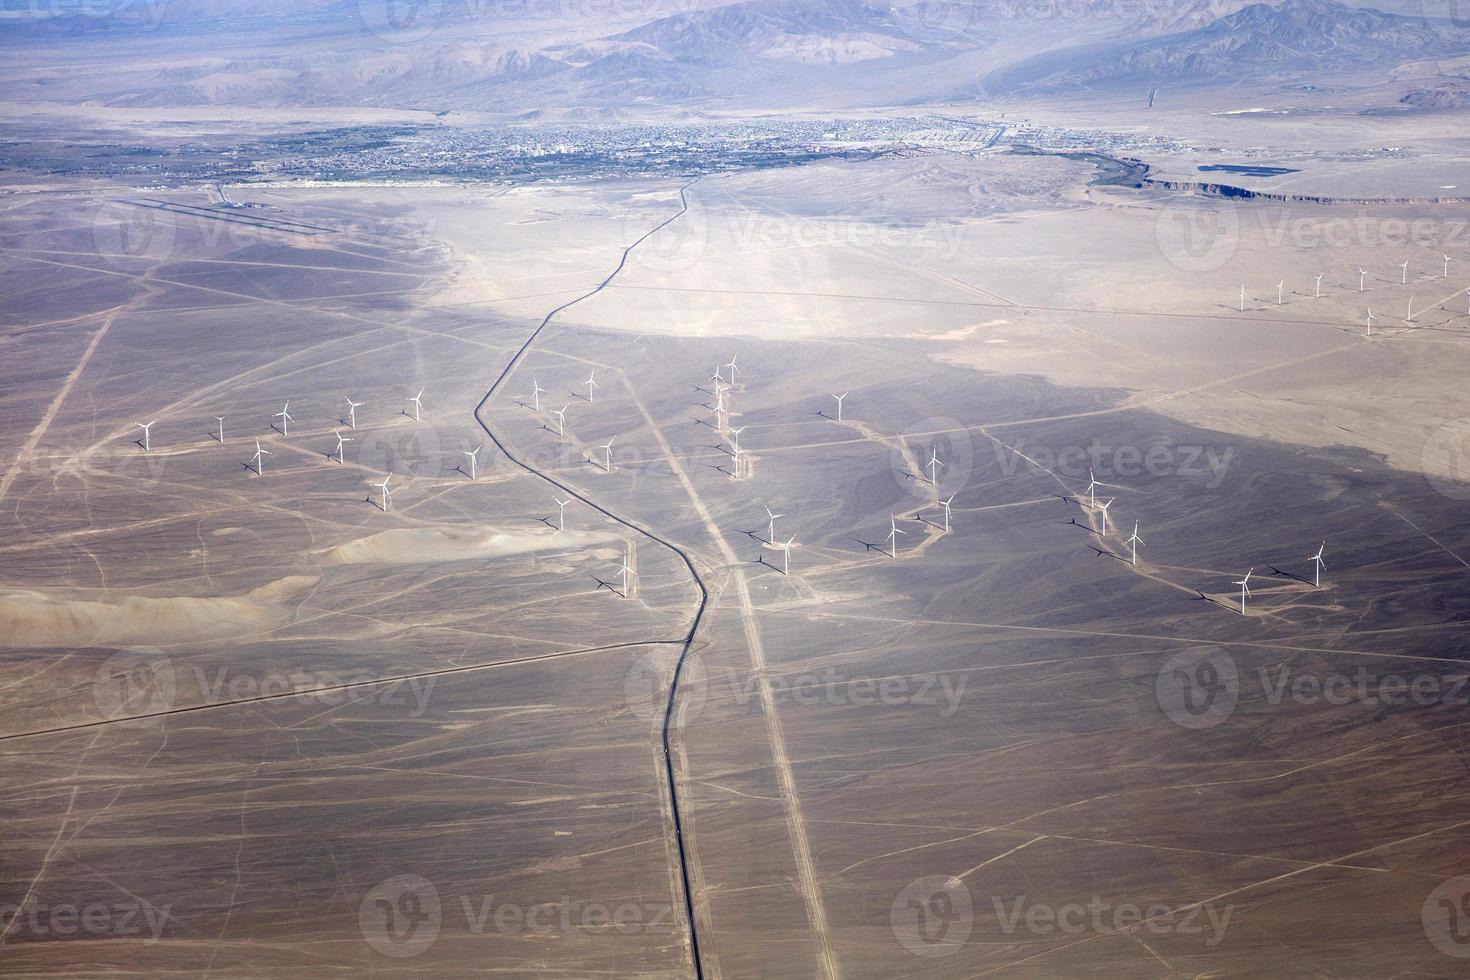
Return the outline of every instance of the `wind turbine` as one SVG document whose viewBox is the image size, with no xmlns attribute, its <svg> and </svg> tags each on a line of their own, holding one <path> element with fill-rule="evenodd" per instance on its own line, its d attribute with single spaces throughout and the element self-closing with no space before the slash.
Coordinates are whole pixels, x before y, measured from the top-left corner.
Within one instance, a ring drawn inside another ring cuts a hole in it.
<svg viewBox="0 0 1470 980">
<path fill-rule="evenodd" d="M 1253 594 L 1247 585 L 1253 572 L 1253 567 L 1246 574 L 1244 578 L 1233 583 L 1241 587 L 1241 611 L 1243 615 L 1246 613 L 1246 603 L 1247 597 Z"/>
<path fill-rule="evenodd" d="M 774 546 L 776 543 L 776 539 L 774 529 L 774 521 L 778 518 L 785 516 L 784 514 L 778 514 L 771 511 L 769 507 L 765 507 L 768 517 L 768 542 Z"/>
<path fill-rule="evenodd" d="M 282 419 L 281 430 L 283 437 L 288 435 L 289 422 L 293 419 L 289 412 L 289 399 L 283 406 L 282 412 L 278 413 L 273 417 Z"/>
<path fill-rule="evenodd" d="M 733 387 L 738 371 L 736 363 L 738 356 L 738 352 L 736 355 L 732 355 L 731 361 L 724 365 L 722 365 L 730 370 L 730 383 Z"/>
<path fill-rule="evenodd" d="M 722 366 L 717 363 L 717 368 L 713 375 L 708 380 L 718 383 L 723 381 Z"/>
<path fill-rule="evenodd" d="M 1284 279 L 1278 283 L 1278 296 L 1277 305 L 1283 305 L 1284 283 Z"/>
<path fill-rule="evenodd" d="M 565 415 L 567 410 L 570 406 L 569 403 L 560 410 L 554 410 L 552 414 L 558 418 L 558 436 L 564 436 Z"/>
<path fill-rule="evenodd" d="M 148 423 L 136 422 L 135 424 L 143 429 L 143 439 L 142 441 L 145 452 L 151 451 L 151 447 L 150 430 L 152 425 L 156 423 L 156 418 Z"/>
<path fill-rule="evenodd" d="M 1102 513 L 1102 527 L 1101 534 L 1107 535 L 1108 515 L 1108 509 L 1116 498 L 1111 498 L 1105 503 L 1098 505 Z"/>
<path fill-rule="evenodd" d="M 533 377 L 533 387 L 532 394 L 533 410 L 538 412 L 540 411 L 539 402 L 539 395 L 545 391 L 539 384 L 539 380 Z"/>
<path fill-rule="evenodd" d="M 1095 489 L 1098 485 L 1093 473 L 1093 469 L 1089 469 L 1089 484 L 1085 491 L 1089 498 L 1089 506 L 1095 506 L 1096 502 L 1095 493 Z"/>
<path fill-rule="evenodd" d="M 732 428 L 727 431 L 730 438 L 733 450 L 738 453 L 740 451 L 739 440 L 739 435 L 749 426 L 743 426 L 739 428 Z"/>
<path fill-rule="evenodd" d="M 1364 291 L 1364 284 L 1366 276 L 1366 270 L 1360 266 L 1359 270 L 1360 276 L 1359 291 L 1360 293 Z"/>
<path fill-rule="evenodd" d="M 1318 551 L 1310 559 L 1315 565 L 1314 587 L 1320 589 L 1320 575 L 1325 566 L 1323 555 L 1325 551 L 1325 539 Z"/>
<path fill-rule="evenodd" d="M 734 472 L 731 479 L 740 479 L 745 468 L 748 464 L 744 463 L 747 451 L 736 447 L 733 451 L 734 461 Z"/>
<path fill-rule="evenodd" d="M 565 531 L 565 508 L 571 501 L 571 499 L 564 500 L 553 497 L 554 501 L 559 507 L 558 532 Z"/>
<path fill-rule="evenodd" d="M 837 406 L 836 417 L 836 421 L 842 422 L 843 401 L 848 393 L 846 392 L 840 395 L 835 394 L 831 395 L 836 399 Z"/>
<path fill-rule="evenodd" d="M 334 430 L 334 434 L 337 439 L 337 443 L 335 455 L 340 465 L 344 462 L 343 451 L 345 442 L 350 441 L 354 441 L 350 438 L 346 438 L 338 431 Z"/>
<path fill-rule="evenodd" d="M 594 389 L 600 387 L 595 380 L 595 370 L 589 373 L 589 376 L 584 383 L 588 390 L 587 400 L 590 404 L 593 400 Z"/>
<path fill-rule="evenodd" d="M 1323 278 L 1323 274 L 1317 274 L 1315 277 L 1315 294 L 1314 298 L 1320 299 L 1321 291 L 1321 282 Z"/>
<path fill-rule="evenodd" d="M 628 563 L 628 554 L 626 550 L 625 551 L 620 569 L 623 584 L 622 593 L 625 598 L 631 598 L 630 585 L 630 576 L 636 577 L 637 573 Z"/>
<path fill-rule="evenodd" d="M 604 451 L 605 457 L 604 466 L 605 472 L 611 472 L 611 449 L 615 436 L 609 439 L 607 443 L 599 447 Z"/>
<path fill-rule="evenodd" d="M 1448 279 L 1449 273 L 1449 265 L 1451 257 L 1447 254 L 1443 254 L 1442 256 L 1444 264 L 1444 277 Z"/>
<path fill-rule="evenodd" d="M 937 474 L 938 468 L 947 465 L 937 458 L 937 446 L 931 445 L 931 459 L 927 465 L 930 471 L 930 480 L 931 486 L 937 487 Z"/>
<path fill-rule="evenodd" d="M 794 543 L 796 535 L 792 535 L 789 539 L 779 545 L 783 555 L 783 575 L 789 575 L 789 560 L 791 547 Z"/>
<path fill-rule="evenodd" d="M 951 505 L 954 498 L 957 494 L 952 494 L 950 498 L 939 501 L 944 510 L 945 524 L 944 531 L 950 532 L 951 510 Z"/>
<path fill-rule="evenodd" d="M 255 441 L 256 450 L 251 462 L 254 462 L 256 471 L 258 476 L 263 476 L 263 455 L 271 455 L 270 451 L 265 450 L 261 447 L 258 437 Z"/>
<path fill-rule="evenodd" d="M 1371 330 L 1373 321 L 1375 318 L 1369 306 L 1367 313 L 1367 336 L 1371 336 Z"/>
<path fill-rule="evenodd" d="M 896 527 L 896 517 L 891 515 L 890 522 L 890 532 L 888 539 L 890 545 L 889 552 L 890 557 L 896 557 L 896 536 L 900 534 L 906 534 L 906 532 Z"/>
<path fill-rule="evenodd" d="M 1414 314 L 1413 309 L 1414 298 L 1412 295 L 1409 299 L 1406 321 L 1412 323 Z"/>
<path fill-rule="evenodd" d="M 389 509 L 391 505 L 391 493 L 388 488 L 388 484 L 391 477 L 391 472 L 384 479 L 381 483 L 375 484 L 371 484 L 380 490 L 381 498 L 381 509 L 386 513 Z"/>
<path fill-rule="evenodd" d="M 1246 298 L 1246 289 L 1243 284 L 1240 288 L 1240 311 L 1244 313 Z"/>
<path fill-rule="evenodd" d="M 421 389 L 416 395 L 408 399 L 414 406 L 414 413 L 413 417 L 416 422 L 420 420 L 420 414 L 422 406 L 421 399 L 424 389 Z"/>
<path fill-rule="evenodd" d="M 484 446 L 480 445 L 471 451 L 461 451 L 462 454 L 469 458 L 470 470 L 469 477 L 472 481 L 476 479 L 477 465 L 477 454 Z"/>
<path fill-rule="evenodd" d="M 1145 543 L 1138 535 L 1139 525 L 1136 520 L 1132 535 L 1131 535 L 1127 542 L 1131 547 L 1131 564 L 1136 565 L 1137 551 L 1137 545 Z"/>
<path fill-rule="evenodd" d="M 214 416 L 218 423 L 218 441 L 222 446 L 224 443 L 224 433 L 223 422 L 226 416 Z"/>
<path fill-rule="evenodd" d="M 1409 263 L 1407 259 L 1401 266 L 1401 283 L 1406 285 L 1407 277 L 1407 270 Z"/>
<path fill-rule="evenodd" d="M 366 403 L 358 403 L 354 402 L 348 397 L 344 396 L 349 408 L 349 414 L 348 423 L 350 428 L 355 430 L 355 411 L 356 407 L 361 407 Z"/>
</svg>

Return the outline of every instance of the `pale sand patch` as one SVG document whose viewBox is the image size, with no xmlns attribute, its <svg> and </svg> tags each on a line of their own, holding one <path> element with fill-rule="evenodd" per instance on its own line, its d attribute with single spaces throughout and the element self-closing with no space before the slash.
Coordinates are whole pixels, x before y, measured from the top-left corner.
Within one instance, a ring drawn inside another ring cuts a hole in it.
<svg viewBox="0 0 1470 980">
<path fill-rule="evenodd" d="M 482 527 L 461 529 L 390 529 L 319 552 L 318 559 L 324 565 L 349 564 L 404 564 L 446 562 L 508 557 L 550 550 L 563 551 L 613 543 L 622 539 L 610 532 L 512 533 Z"/>
<path fill-rule="evenodd" d="M 281 602 L 305 592 L 319 581 L 315 576 L 292 576 L 269 584 L 244 595 L 232 597 L 160 597 L 128 596 L 106 601 L 57 599 L 37 592 L 12 590 L 0 593 L 0 647 L 105 647 L 144 644 L 159 645 L 251 635 L 286 624 L 292 611 Z"/>
</svg>

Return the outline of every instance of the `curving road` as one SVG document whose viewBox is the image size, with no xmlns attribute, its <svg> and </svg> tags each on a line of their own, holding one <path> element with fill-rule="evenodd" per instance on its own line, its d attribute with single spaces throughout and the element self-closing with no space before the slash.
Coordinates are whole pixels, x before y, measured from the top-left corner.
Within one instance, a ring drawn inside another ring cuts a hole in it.
<svg viewBox="0 0 1470 980">
<path fill-rule="evenodd" d="M 475 420 L 500 452 L 513 463 L 609 518 L 676 554 L 688 570 L 699 591 L 699 603 L 676 660 L 661 726 L 662 752 L 670 802 L 694 974 L 697 980 L 704 978 L 690 874 L 671 745 L 670 733 L 680 680 L 709 601 L 709 593 L 690 556 L 685 550 L 648 528 L 600 503 L 516 455 L 499 437 L 484 417 L 485 409 L 549 324 L 562 312 L 600 293 L 623 271 L 631 254 L 644 242 L 687 213 L 689 206 L 686 191 L 693 185 L 692 181 L 679 189 L 680 210 L 641 236 L 624 249 L 617 265 L 608 276 L 587 292 L 551 310 L 515 353 L 474 409 Z"/>
</svg>

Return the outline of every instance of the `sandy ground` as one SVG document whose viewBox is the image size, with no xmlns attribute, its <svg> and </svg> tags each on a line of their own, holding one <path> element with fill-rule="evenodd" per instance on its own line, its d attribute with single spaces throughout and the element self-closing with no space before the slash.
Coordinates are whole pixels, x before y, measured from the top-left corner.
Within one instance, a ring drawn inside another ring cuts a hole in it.
<svg viewBox="0 0 1470 980">
<path fill-rule="evenodd" d="M 1450 933 L 1434 931 L 1437 902 L 1466 872 L 1462 674 L 1469 528 L 1456 431 L 1437 427 L 1468 414 L 1457 383 L 1469 268 L 1438 260 L 1445 226 L 1458 214 L 1405 208 L 1369 216 L 1433 222 L 1430 242 L 1321 244 L 1319 232 L 1358 211 L 1273 209 L 1086 187 L 1084 163 L 1005 157 L 991 165 L 901 160 L 853 168 L 701 180 L 686 212 L 638 247 L 606 288 L 623 250 L 680 209 L 679 187 L 636 183 L 502 190 L 271 189 L 275 226 L 218 230 L 216 216 L 115 203 L 130 195 L 12 198 L 4 206 L 0 546 L 0 905 L 36 911 L 0 925 L 8 968 L 20 977 L 128 970 L 164 976 L 687 975 L 696 938 L 705 977 L 1456 976 L 1460 964 Z M 94 933 L 55 932 L 58 907 L 100 908 Z M 676 658 L 693 630 L 664 750 L 664 713 Z M 1325 681 L 1362 678 L 1366 694 L 1326 701 Z M 1436 695 L 1385 702 L 1398 676 Z M 1369 297 L 1382 316 L 1369 340 L 1359 323 Z M 392 506 L 383 510 L 375 485 L 392 473 Z M 1248 568 L 1253 592 L 1243 611 L 1236 585 Z M 1393 319 L 1411 294 L 1423 319 Z"/>
</svg>

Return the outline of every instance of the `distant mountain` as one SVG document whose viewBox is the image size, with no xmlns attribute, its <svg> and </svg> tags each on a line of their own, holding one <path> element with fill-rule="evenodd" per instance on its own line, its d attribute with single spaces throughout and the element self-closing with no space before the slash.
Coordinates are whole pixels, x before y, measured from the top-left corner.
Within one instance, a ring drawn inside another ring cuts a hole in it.
<svg viewBox="0 0 1470 980">
<path fill-rule="evenodd" d="M 1277 6 L 1256 3 L 1195 29 L 1128 44 L 1107 44 L 1047 54 L 1002 69 L 984 80 L 987 91 L 1008 91 L 1026 87 L 1038 89 L 1139 82 L 1182 81 L 1355 71 L 1370 67 L 1462 53 L 1470 47 L 1470 33 L 1446 23 L 1431 26 L 1424 19 L 1347 6 L 1334 0 L 1286 0 Z"/>
</svg>

